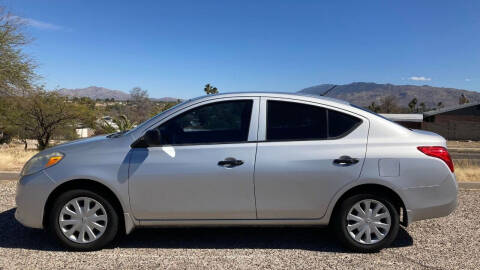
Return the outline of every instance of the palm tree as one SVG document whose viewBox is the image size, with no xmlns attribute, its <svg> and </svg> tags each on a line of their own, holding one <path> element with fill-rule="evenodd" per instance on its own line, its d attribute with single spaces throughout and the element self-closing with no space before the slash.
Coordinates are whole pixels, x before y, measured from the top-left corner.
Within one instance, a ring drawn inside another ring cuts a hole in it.
<svg viewBox="0 0 480 270">
<path fill-rule="evenodd" d="M 127 131 L 135 127 L 136 125 L 136 123 L 131 121 L 124 115 L 120 115 L 118 119 L 114 119 L 113 122 L 118 126 L 118 130 L 121 131 Z"/>
<path fill-rule="evenodd" d="M 375 103 L 376 102 L 372 102 L 368 107 L 369 110 L 377 113 L 378 112 L 380 111 L 379 105 L 378 107 Z"/>
<path fill-rule="evenodd" d="M 459 99 L 459 103 L 460 105 L 464 104 L 469 103 L 469 99 L 462 93 Z"/>
<path fill-rule="evenodd" d="M 219 92 L 217 88 L 209 84 L 206 84 L 204 90 L 207 95 L 214 94 L 218 94 Z"/>
<path fill-rule="evenodd" d="M 120 115 L 118 119 L 113 119 L 110 121 L 106 119 L 102 119 L 102 121 L 100 124 L 101 129 L 105 132 L 108 133 L 127 131 L 135 127 L 136 123 L 131 121 L 124 115 Z"/>
<path fill-rule="evenodd" d="M 417 102 L 417 98 L 413 98 L 409 103 L 408 106 L 410 110 L 410 112 L 412 112 L 416 111 L 416 107 L 418 100 Z"/>
</svg>

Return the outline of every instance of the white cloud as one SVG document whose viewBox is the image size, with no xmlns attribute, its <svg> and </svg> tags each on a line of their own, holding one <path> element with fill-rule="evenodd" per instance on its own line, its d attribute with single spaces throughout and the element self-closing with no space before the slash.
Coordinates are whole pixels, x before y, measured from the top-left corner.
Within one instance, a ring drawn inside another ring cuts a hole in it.
<svg viewBox="0 0 480 270">
<path fill-rule="evenodd" d="M 466 82 L 470 82 L 472 80 L 470 78 L 466 78 L 465 80 Z"/>
<path fill-rule="evenodd" d="M 431 81 L 431 78 L 426 77 L 422 76 L 412 76 L 408 78 L 409 80 L 418 81 Z"/>
<path fill-rule="evenodd" d="M 61 26 L 33 19 L 29 18 L 25 18 L 14 15 L 10 15 L 9 17 L 8 15 L 8 20 L 14 22 L 22 24 L 36 28 L 42 30 L 64 30 L 65 28 Z"/>
</svg>

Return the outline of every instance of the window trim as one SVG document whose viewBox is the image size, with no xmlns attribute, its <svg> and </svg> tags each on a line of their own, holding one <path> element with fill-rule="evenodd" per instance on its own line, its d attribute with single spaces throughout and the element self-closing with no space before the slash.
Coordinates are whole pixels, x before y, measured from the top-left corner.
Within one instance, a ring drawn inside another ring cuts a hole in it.
<svg viewBox="0 0 480 270">
<path fill-rule="evenodd" d="M 291 142 L 309 142 L 332 141 L 344 138 L 350 134 L 354 131 L 365 122 L 365 118 L 360 115 L 335 107 L 323 104 L 303 100 L 295 99 L 291 99 L 272 97 L 261 97 L 260 103 L 261 107 L 259 125 L 259 131 L 258 142 L 264 143 Z M 268 101 L 275 101 L 295 103 L 312 106 L 319 107 L 325 109 L 326 111 L 327 134 L 327 138 L 323 139 L 297 139 L 275 140 L 267 140 L 267 133 L 268 105 Z M 328 136 L 329 131 L 328 118 L 328 110 L 333 110 L 342 113 L 358 118 L 360 121 L 356 124 L 349 130 L 340 136 L 332 137 Z"/>
<path fill-rule="evenodd" d="M 216 99 L 209 100 L 197 103 L 169 115 L 145 129 L 141 136 L 136 139 L 130 146 L 133 148 L 152 148 L 174 146 L 191 146 L 214 145 L 233 144 L 258 143 L 258 119 L 260 111 L 260 97 L 256 96 L 249 96 L 245 97 L 235 97 Z M 197 108 L 205 106 L 216 103 L 232 102 L 235 101 L 251 101 L 252 103 L 250 118 L 250 121 L 247 134 L 247 141 L 223 142 L 197 143 L 173 144 L 166 144 L 151 146 L 146 146 L 143 142 L 143 135 L 149 130 L 156 128 L 173 119 L 181 115 Z"/>
</svg>

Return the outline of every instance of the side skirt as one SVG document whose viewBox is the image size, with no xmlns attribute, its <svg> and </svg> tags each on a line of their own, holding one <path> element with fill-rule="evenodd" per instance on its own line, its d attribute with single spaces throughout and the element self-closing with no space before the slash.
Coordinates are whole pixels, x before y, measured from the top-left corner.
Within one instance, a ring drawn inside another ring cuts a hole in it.
<svg viewBox="0 0 480 270">
<path fill-rule="evenodd" d="M 208 227 L 231 226 L 328 226 L 328 221 L 321 219 L 278 219 L 258 220 L 253 220 L 139 220 L 139 226 L 142 227 Z"/>
</svg>

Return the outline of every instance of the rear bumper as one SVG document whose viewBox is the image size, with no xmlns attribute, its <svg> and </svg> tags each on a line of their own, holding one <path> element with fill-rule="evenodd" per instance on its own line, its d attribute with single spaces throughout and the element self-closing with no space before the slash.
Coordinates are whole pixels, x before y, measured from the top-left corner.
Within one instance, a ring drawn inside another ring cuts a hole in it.
<svg viewBox="0 0 480 270">
<path fill-rule="evenodd" d="M 403 190 L 405 198 L 408 203 L 407 208 L 408 223 L 416 221 L 446 216 L 453 212 L 457 205 L 458 184 L 455 179 L 455 176 L 452 174 L 442 181 L 442 183 L 438 185 L 421 187 L 407 188 Z"/>
</svg>

